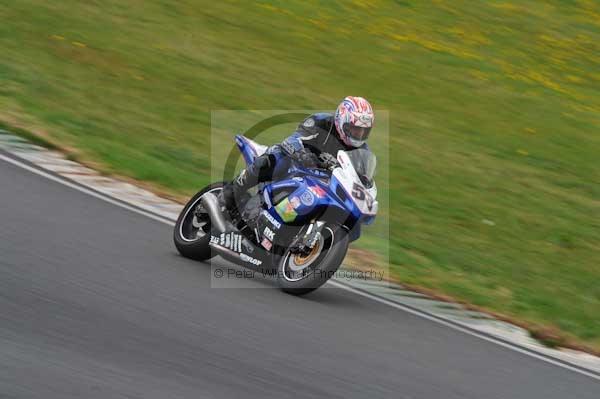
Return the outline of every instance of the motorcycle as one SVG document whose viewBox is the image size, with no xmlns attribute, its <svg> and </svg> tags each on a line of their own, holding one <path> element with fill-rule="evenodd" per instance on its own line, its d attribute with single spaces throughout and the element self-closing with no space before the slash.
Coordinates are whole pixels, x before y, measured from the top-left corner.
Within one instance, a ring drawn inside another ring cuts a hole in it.
<svg viewBox="0 0 600 399">
<path fill-rule="evenodd" d="M 350 242 L 357 240 L 361 233 L 361 225 L 372 223 L 378 210 L 377 189 L 373 180 L 376 158 L 369 150 L 359 148 L 347 151 L 338 151 L 335 157 L 331 154 L 321 153 L 316 164 L 308 166 L 292 158 L 287 174 L 280 179 L 260 184 L 240 198 L 236 209 L 226 209 L 218 197 L 225 182 L 213 183 L 202 189 L 189 200 L 179 216 L 174 229 L 174 244 L 182 256 L 195 260 L 205 261 L 217 255 L 237 264 L 276 278 L 277 283 L 283 291 L 296 295 L 303 295 L 318 288 L 334 275 L 344 259 Z M 247 164 L 251 164 L 255 159 L 269 149 L 242 135 L 235 135 L 236 143 Z"/>
</svg>

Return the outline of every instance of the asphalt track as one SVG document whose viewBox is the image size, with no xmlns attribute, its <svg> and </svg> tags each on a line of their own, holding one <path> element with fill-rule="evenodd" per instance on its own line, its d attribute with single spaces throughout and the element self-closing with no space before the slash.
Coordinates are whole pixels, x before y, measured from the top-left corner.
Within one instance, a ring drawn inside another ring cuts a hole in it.
<svg viewBox="0 0 600 399">
<path fill-rule="evenodd" d="M 44 178 L 0 160 L 0 398 L 283 398 L 287 397 L 350 398 L 545 398 L 600 398 L 600 383 L 596 380 L 340 289 L 322 289 L 302 299 L 269 288 L 269 282 L 253 281 L 257 288 L 233 289 L 211 288 L 211 266 L 181 258 L 171 243 L 171 227 Z"/>
</svg>

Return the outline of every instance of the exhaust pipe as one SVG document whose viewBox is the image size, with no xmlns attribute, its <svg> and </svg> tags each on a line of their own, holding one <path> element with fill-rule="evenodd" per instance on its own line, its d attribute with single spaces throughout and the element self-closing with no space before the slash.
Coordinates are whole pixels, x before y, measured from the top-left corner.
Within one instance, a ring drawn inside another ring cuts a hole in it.
<svg viewBox="0 0 600 399">
<path fill-rule="evenodd" d="M 223 258 L 232 262 L 236 263 L 240 263 L 241 259 L 239 253 L 237 253 L 233 251 L 218 244 L 210 242 L 209 245 L 210 248 Z"/>
<path fill-rule="evenodd" d="M 237 241 L 233 238 L 229 239 L 233 248 L 236 245 L 240 253 L 215 242 L 209 242 L 209 247 L 223 258 L 246 267 L 257 267 L 261 265 L 263 261 L 246 254 L 241 250 L 242 246 L 251 248 L 250 252 L 254 252 L 257 247 L 242 236 L 240 232 L 229 222 L 225 218 L 221 211 L 218 198 L 213 193 L 207 193 L 202 196 L 201 203 L 211 219 L 211 226 L 217 234 L 221 234 L 221 240 L 223 237 L 223 233 L 232 234 L 232 237 L 234 234 L 241 240 Z"/>
<path fill-rule="evenodd" d="M 212 251 L 227 260 L 247 268 L 252 268 L 258 270 L 264 260 L 261 256 L 257 258 L 244 252 L 236 252 L 230 249 L 218 244 L 214 242 L 210 242 L 209 245 Z M 250 243 L 248 245 L 252 245 L 255 249 L 256 247 Z"/>
<path fill-rule="evenodd" d="M 201 203 L 207 212 L 211 220 L 211 224 L 219 233 L 223 233 L 227 230 L 226 225 L 227 227 L 226 221 L 221 211 L 218 198 L 213 194 L 209 192 L 203 195 L 201 199 Z"/>
</svg>

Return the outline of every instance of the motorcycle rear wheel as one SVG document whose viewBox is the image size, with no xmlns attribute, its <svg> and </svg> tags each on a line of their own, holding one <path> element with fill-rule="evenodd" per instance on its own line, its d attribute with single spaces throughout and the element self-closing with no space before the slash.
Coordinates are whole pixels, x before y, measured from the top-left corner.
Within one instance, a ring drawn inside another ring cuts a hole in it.
<svg viewBox="0 0 600 399">
<path fill-rule="evenodd" d="M 181 255 L 190 259 L 202 261 L 212 258 L 215 254 L 211 250 L 209 246 L 210 238 L 210 230 L 211 224 L 210 219 L 207 214 L 203 217 L 198 218 L 195 211 L 203 195 L 210 192 L 218 196 L 224 185 L 223 181 L 209 185 L 201 190 L 190 199 L 181 212 L 175 226 L 173 236 L 174 244 Z"/>
</svg>

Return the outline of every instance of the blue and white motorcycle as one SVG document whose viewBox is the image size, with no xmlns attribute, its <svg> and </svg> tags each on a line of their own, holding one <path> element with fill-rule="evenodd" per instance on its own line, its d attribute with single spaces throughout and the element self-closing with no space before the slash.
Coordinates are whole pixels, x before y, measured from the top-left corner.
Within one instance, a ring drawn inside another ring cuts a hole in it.
<svg viewBox="0 0 600 399">
<path fill-rule="evenodd" d="M 262 183 L 248 193 L 239 201 L 237 209 L 225 209 L 218 197 L 224 183 L 214 183 L 201 190 L 186 204 L 177 221 L 174 232 L 174 242 L 179 252 L 185 257 L 203 261 L 218 255 L 235 263 L 276 277 L 279 286 L 286 292 L 298 295 L 305 294 L 318 288 L 334 275 L 344 259 L 349 243 L 360 237 L 361 225 L 372 223 L 378 210 L 377 190 L 373 180 L 376 158 L 370 151 L 361 148 L 348 151 L 340 151 L 335 155 L 322 153 L 316 167 L 307 167 L 296 161 L 292 161 L 285 177 L 272 182 Z M 238 134 L 235 141 L 248 165 L 269 148 Z"/>
</svg>

